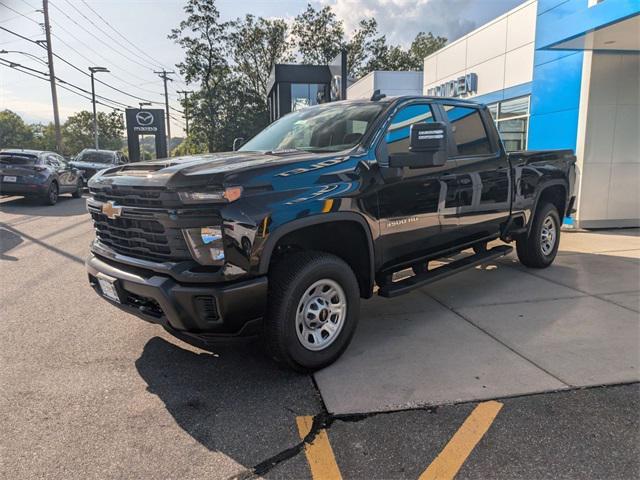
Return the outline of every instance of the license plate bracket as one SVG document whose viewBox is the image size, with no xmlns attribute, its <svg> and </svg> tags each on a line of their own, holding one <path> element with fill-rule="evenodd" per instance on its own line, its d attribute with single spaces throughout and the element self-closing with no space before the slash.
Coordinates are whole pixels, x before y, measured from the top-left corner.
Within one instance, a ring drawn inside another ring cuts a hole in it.
<svg viewBox="0 0 640 480">
<path fill-rule="evenodd" d="M 15 176 L 9 176 L 5 175 L 3 178 L 3 181 L 6 182 L 14 183 L 17 182 L 17 177 Z"/>
<path fill-rule="evenodd" d="M 106 298 L 117 303 L 122 303 L 117 283 L 117 279 L 103 275 L 97 277 L 100 288 L 102 295 Z"/>
</svg>

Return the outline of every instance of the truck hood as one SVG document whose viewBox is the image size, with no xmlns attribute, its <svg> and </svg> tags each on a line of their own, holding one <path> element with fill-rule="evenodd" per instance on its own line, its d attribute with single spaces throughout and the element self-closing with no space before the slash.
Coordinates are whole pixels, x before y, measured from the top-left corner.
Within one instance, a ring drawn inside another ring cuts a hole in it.
<svg viewBox="0 0 640 480">
<path fill-rule="evenodd" d="M 180 157 L 144 162 L 138 162 L 112 168 L 101 172 L 91 180 L 90 186 L 106 186 L 112 184 L 132 186 L 164 187 L 169 188 L 197 187 L 207 185 L 222 185 L 239 181 L 237 176 L 243 172 L 273 168 L 275 174 L 287 170 L 287 165 L 301 162 L 321 160 L 325 158 L 334 158 L 340 153 L 321 154 L 306 152 L 273 153 L 257 152 L 246 152 L 242 151 L 208 154 Z"/>
</svg>

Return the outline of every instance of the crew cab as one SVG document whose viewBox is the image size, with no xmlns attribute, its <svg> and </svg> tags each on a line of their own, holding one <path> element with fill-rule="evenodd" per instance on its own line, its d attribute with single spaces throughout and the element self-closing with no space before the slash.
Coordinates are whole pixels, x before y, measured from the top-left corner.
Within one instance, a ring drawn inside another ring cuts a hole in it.
<svg viewBox="0 0 640 480">
<path fill-rule="evenodd" d="M 90 180 L 89 210 L 97 231 L 87 263 L 89 281 L 98 293 L 120 308 L 155 323 L 180 336 L 204 340 L 262 333 L 267 352 L 278 362 L 298 371 L 313 371 L 334 362 L 348 346 L 358 323 L 360 300 L 376 295 L 394 297 L 510 252 L 515 241 L 518 258 L 527 267 L 544 268 L 552 263 L 557 253 L 562 219 L 572 211 L 576 156 L 569 150 L 506 153 L 487 107 L 469 101 L 436 97 L 383 98 L 379 94 L 368 100 L 334 102 L 298 110 L 279 119 L 234 152 L 199 155 L 124 165 L 101 171 Z M 486 248 L 489 241 L 502 240 L 498 247 Z M 433 260 L 453 258 L 435 267 Z M 470 255 L 455 255 L 465 250 L 474 250 Z"/>
</svg>

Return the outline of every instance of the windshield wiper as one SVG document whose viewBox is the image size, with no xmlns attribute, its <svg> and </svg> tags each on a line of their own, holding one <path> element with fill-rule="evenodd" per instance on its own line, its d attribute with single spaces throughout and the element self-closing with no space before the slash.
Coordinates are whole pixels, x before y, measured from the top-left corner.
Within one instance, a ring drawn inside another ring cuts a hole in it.
<svg viewBox="0 0 640 480">
<path fill-rule="evenodd" d="M 286 148 L 284 149 L 278 149 L 267 151 L 266 150 L 265 154 L 280 155 L 292 153 L 305 153 L 305 150 L 300 149 L 296 148 Z"/>
</svg>

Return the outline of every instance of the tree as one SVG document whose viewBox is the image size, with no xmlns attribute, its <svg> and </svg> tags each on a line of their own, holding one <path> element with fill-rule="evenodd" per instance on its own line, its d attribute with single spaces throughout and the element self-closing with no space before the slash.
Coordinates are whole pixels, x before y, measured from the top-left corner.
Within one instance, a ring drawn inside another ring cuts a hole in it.
<svg viewBox="0 0 640 480">
<path fill-rule="evenodd" d="M 317 11 L 311 4 L 307 4 L 306 10 L 295 18 L 292 29 L 292 33 L 295 39 L 295 44 L 303 64 L 327 64 L 336 57 L 344 46 L 344 28 L 342 23 L 336 16 L 329 5 Z"/>
<path fill-rule="evenodd" d="M 33 133 L 27 124 L 26 125 L 20 116 L 9 109 L 0 111 L 0 148 L 28 148 L 32 146 L 33 138 Z"/>
<path fill-rule="evenodd" d="M 280 19 L 272 20 L 257 18 L 252 15 L 246 15 L 244 19 L 238 19 L 230 25 L 229 44 L 235 70 L 247 82 L 247 87 L 262 99 L 266 100 L 268 80 L 273 67 L 277 63 L 285 63 L 293 60 L 293 56 L 290 51 L 290 43 L 287 38 L 288 30 L 286 22 Z"/>
<path fill-rule="evenodd" d="M 75 155 L 85 148 L 93 148 L 94 144 L 93 119 L 93 113 L 86 111 L 82 111 L 69 117 L 62 127 L 63 133 L 63 142 L 65 153 Z M 124 121 L 121 113 L 113 111 L 109 113 L 98 112 L 97 116 L 97 120 L 99 136 L 99 144 L 101 149 L 118 150 L 122 147 L 122 137 L 124 129 Z"/>
<path fill-rule="evenodd" d="M 435 36 L 431 33 L 419 32 L 409 48 L 409 53 L 413 61 L 413 70 L 422 70 L 424 67 L 424 59 L 428 56 L 445 46 L 447 42 L 447 38 L 439 36 Z"/>
<path fill-rule="evenodd" d="M 351 40 L 347 42 L 345 46 L 347 53 L 348 76 L 354 78 L 358 78 L 363 76 L 370 71 L 369 67 L 372 61 L 383 51 L 386 44 L 386 39 L 384 35 L 378 35 L 377 22 L 374 18 L 360 20 L 359 27 L 352 35 Z"/>
<path fill-rule="evenodd" d="M 53 123 L 49 122 L 48 124 L 31 124 L 29 127 L 33 133 L 32 148 L 38 150 L 55 151 L 56 147 L 55 127 Z"/>
<path fill-rule="evenodd" d="M 184 8 L 187 18 L 179 23 L 178 28 L 173 29 L 169 37 L 185 50 L 185 60 L 176 65 L 187 82 L 199 85 L 200 90 L 193 93 L 189 101 L 191 107 L 190 116 L 192 120 L 190 130 L 197 143 L 206 143 L 210 152 L 216 151 L 219 145 L 220 130 L 222 126 L 220 116 L 224 107 L 222 99 L 232 74 L 226 55 L 229 23 L 220 21 L 220 14 L 212 0 L 188 0 Z"/>
</svg>

